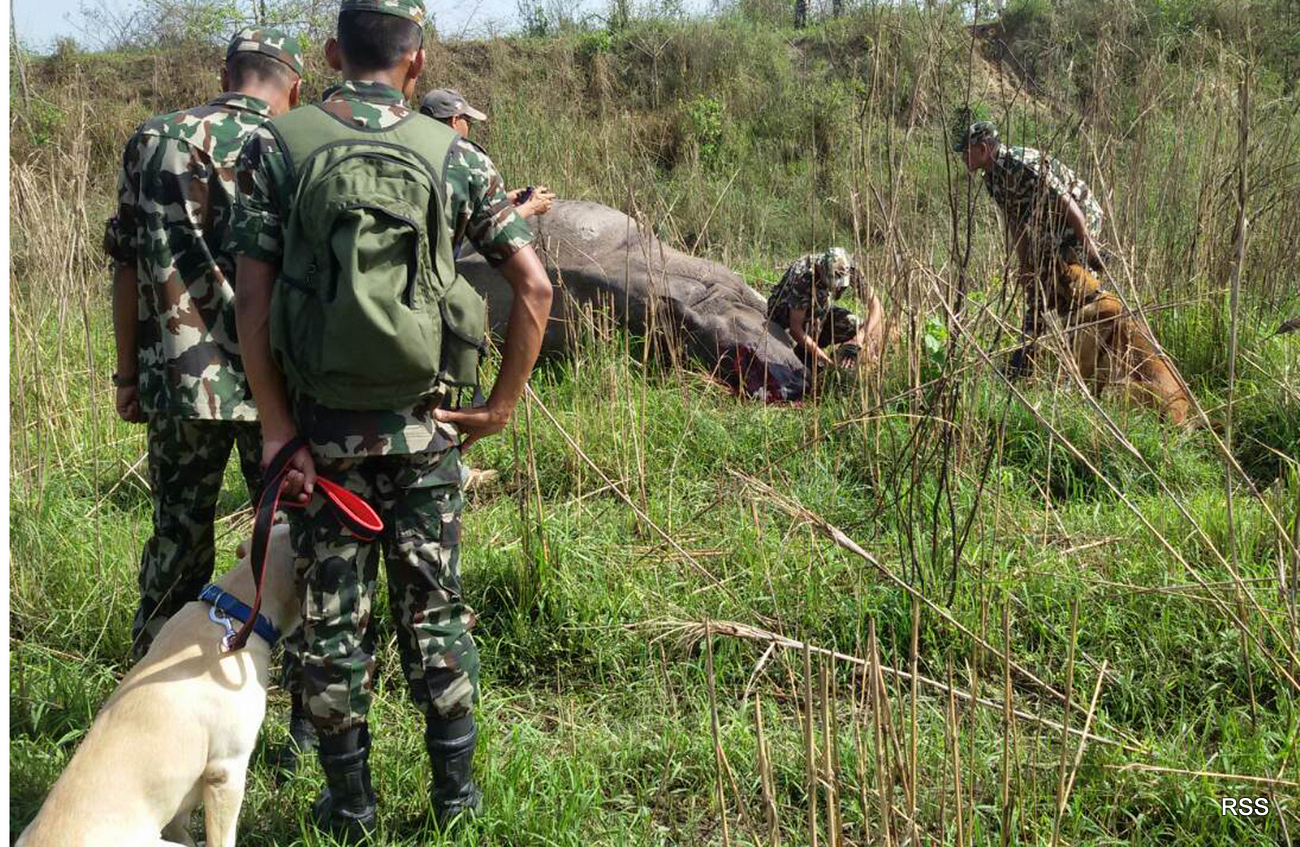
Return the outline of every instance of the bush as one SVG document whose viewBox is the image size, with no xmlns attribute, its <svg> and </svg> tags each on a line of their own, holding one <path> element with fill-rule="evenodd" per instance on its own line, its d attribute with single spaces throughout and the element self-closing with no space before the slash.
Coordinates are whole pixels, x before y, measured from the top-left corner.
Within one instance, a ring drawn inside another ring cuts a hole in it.
<svg viewBox="0 0 1300 847">
<path fill-rule="evenodd" d="M 686 111 L 691 141 L 696 149 L 699 160 L 706 168 L 714 168 L 721 162 L 723 150 L 724 122 L 724 110 L 722 104 L 713 98 L 700 95 L 686 107 Z"/>
<path fill-rule="evenodd" d="M 46 145 L 57 138 L 68 117 L 62 110 L 53 104 L 39 99 L 31 102 L 29 107 L 21 111 L 28 130 L 28 138 L 31 145 L 37 148 Z"/>
</svg>

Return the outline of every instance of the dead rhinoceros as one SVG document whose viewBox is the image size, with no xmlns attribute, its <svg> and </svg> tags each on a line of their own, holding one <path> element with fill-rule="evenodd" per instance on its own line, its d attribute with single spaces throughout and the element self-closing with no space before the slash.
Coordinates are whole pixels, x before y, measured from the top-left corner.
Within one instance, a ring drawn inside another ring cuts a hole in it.
<svg viewBox="0 0 1300 847">
<path fill-rule="evenodd" d="M 590 201 L 557 201 L 547 215 L 530 220 L 538 236 L 534 244 L 556 289 L 551 317 L 543 343 L 543 350 L 562 351 L 574 340 L 584 307 L 611 310 L 616 320 L 637 336 L 655 333 L 700 361 L 710 372 L 740 392 L 771 401 L 800 400 L 808 384 L 804 366 L 791 348 L 786 331 L 766 321 L 766 301 L 734 272 L 718 263 L 686 255 L 662 243 L 645 227 L 618 210 Z M 492 333 L 499 337 L 504 331 L 512 299 L 511 290 L 480 256 L 474 254 L 459 261 L 460 271 L 487 300 Z"/>
</svg>

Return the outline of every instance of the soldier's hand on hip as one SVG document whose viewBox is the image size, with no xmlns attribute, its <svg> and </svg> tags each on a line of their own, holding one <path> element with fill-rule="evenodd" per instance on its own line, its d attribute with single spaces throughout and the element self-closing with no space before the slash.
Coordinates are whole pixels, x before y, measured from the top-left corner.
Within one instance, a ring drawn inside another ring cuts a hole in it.
<svg viewBox="0 0 1300 847">
<path fill-rule="evenodd" d="M 139 401 L 139 390 L 137 385 L 116 387 L 115 407 L 117 413 L 122 420 L 129 423 L 142 423 L 146 420 Z"/>
<path fill-rule="evenodd" d="M 462 435 L 461 450 L 465 450 L 480 438 L 495 434 L 504 429 L 509 420 L 509 414 L 495 411 L 489 406 L 459 411 L 439 409 L 435 410 L 435 418 L 439 421 L 455 425 Z"/>
</svg>

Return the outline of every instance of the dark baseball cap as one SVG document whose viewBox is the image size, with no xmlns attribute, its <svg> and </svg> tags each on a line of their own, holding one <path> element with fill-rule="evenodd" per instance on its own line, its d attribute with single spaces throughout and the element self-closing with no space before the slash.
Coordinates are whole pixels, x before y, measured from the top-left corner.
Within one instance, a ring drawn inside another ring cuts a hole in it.
<svg viewBox="0 0 1300 847">
<path fill-rule="evenodd" d="M 422 98 L 420 106 L 420 112 L 431 117 L 442 119 L 463 115 L 478 121 L 485 121 L 487 116 L 482 112 L 470 106 L 459 92 L 453 89 L 444 88 L 431 91 Z"/>
</svg>

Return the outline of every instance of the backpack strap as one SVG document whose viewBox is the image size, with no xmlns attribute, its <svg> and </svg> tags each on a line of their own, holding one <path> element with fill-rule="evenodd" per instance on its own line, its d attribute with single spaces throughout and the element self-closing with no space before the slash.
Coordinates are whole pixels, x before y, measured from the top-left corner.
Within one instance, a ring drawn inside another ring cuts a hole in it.
<svg viewBox="0 0 1300 847">
<path fill-rule="evenodd" d="M 447 188 L 446 174 L 449 160 L 459 144 L 465 141 L 458 133 L 440 121 L 422 114 L 417 113 L 394 128 L 394 138 L 425 163 L 433 180 L 437 207 L 429 209 L 426 228 L 429 234 L 433 249 L 431 258 L 435 265 L 437 275 L 446 287 L 450 287 L 457 275 L 452 241 L 454 237 L 453 226 L 450 217 L 450 199 Z"/>
<path fill-rule="evenodd" d="M 448 216 L 450 204 L 447 188 L 446 173 L 448 162 L 458 143 L 462 141 L 458 133 L 436 119 L 420 114 L 415 119 L 401 126 L 407 130 L 403 135 L 403 139 L 428 165 L 434 181 L 439 208 L 430 212 L 428 231 L 437 234 L 433 257 L 441 275 L 444 270 L 450 273 L 445 282 L 450 285 L 455 273 L 455 257 L 453 253 L 452 240 L 454 236 L 452 223 Z"/>
<path fill-rule="evenodd" d="M 347 125 L 317 103 L 312 107 L 291 110 L 264 124 L 276 139 L 285 159 L 288 177 L 286 213 L 297 193 L 301 166 L 313 155 L 329 146 L 348 143 L 401 146 L 416 156 L 424 165 L 432 181 L 438 209 L 430 209 L 426 228 L 434 238 L 434 259 L 440 276 L 447 271 L 447 285 L 454 278 L 455 264 L 451 242 L 453 236 L 451 222 L 447 218 L 449 203 L 446 185 L 447 163 L 461 136 L 439 121 L 414 111 L 396 124 L 379 130 L 366 130 Z"/>
<path fill-rule="evenodd" d="M 262 125 L 273 137 L 285 163 L 289 184 L 296 187 L 297 177 L 293 152 L 280 131 L 275 125 L 275 121 L 267 121 Z"/>
</svg>

